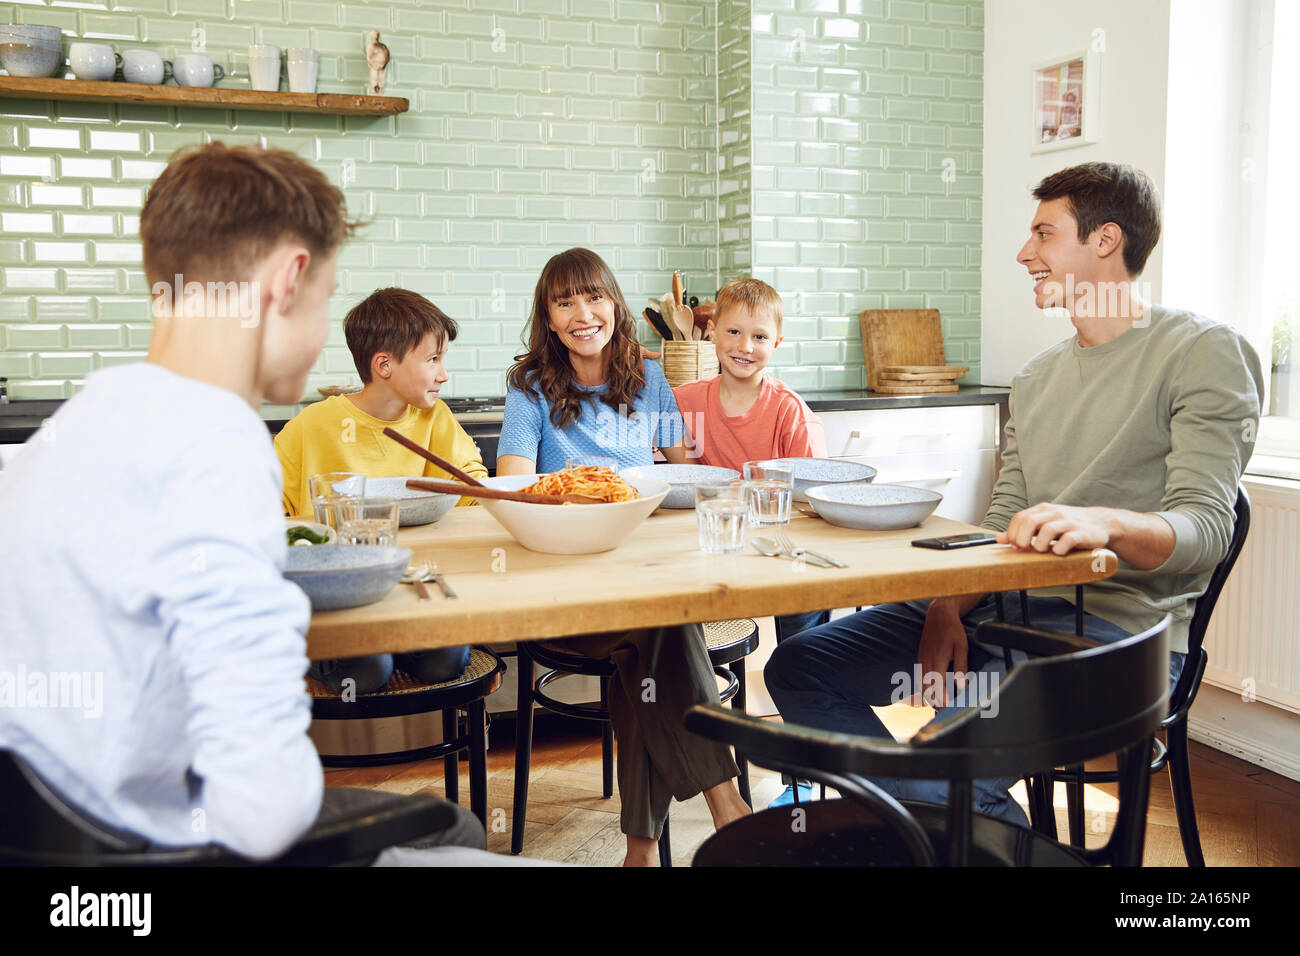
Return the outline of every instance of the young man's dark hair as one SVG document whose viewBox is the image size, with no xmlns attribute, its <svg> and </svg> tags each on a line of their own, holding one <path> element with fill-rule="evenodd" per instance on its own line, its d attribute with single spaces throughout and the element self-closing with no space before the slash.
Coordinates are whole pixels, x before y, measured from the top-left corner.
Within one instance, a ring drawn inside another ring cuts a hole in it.
<svg viewBox="0 0 1300 956">
<path fill-rule="evenodd" d="M 345 338 L 353 357 L 355 366 L 363 383 L 369 383 L 372 377 L 371 361 L 378 352 L 388 352 L 399 363 L 410 350 L 416 348 L 427 334 L 432 333 L 445 345 L 455 340 L 458 330 L 457 323 L 425 297 L 416 292 L 399 288 L 378 289 L 347 313 L 344 322 Z"/>
<path fill-rule="evenodd" d="M 1064 169 L 1043 179 L 1033 191 L 1034 198 L 1043 202 L 1065 197 L 1078 226 L 1078 239 L 1083 242 L 1101 225 L 1113 221 L 1124 233 L 1123 259 L 1128 272 L 1135 277 L 1141 273 L 1161 233 L 1160 196 L 1153 182 L 1145 173 L 1125 164 L 1092 162 Z"/>
</svg>

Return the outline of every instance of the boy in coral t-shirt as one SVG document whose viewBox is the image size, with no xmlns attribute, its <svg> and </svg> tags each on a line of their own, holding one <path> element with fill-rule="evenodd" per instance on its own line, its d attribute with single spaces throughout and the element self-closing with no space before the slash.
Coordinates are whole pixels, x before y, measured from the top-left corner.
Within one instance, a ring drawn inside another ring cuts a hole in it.
<svg viewBox="0 0 1300 956">
<path fill-rule="evenodd" d="M 765 367 L 782 340 L 783 301 L 772 287 L 757 279 L 748 278 L 729 281 L 718 294 L 716 319 L 710 324 L 720 366 L 720 375 L 679 386 L 673 390 L 689 434 L 688 446 L 693 443 L 692 455 L 702 464 L 741 470 L 745 461 L 782 457 L 827 457 L 822 422 L 792 388 L 763 374 Z"/>
<path fill-rule="evenodd" d="M 786 457 L 828 457 L 822 423 L 798 394 L 788 386 L 763 374 L 765 367 L 782 340 L 783 305 L 779 294 L 769 285 L 752 277 L 729 281 L 718 294 L 716 318 L 710 325 L 720 366 L 719 375 L 679 386 L 673 390 L 688 431 L 688 452 L 702 464 L 741 470 L 746 461 Z M 777 643 L 802 631 L 829 622 L 829 610 L 776 616 Z M 791 803 L 793 782 L 784 778 L 790 785 L 772 805 Z M 800 781 L 800 800 L 811 797 L 811 785 Z"/>
<path fill-rule="evenodd" d="M 681 385 L 673 390 L 688 431 L 688 452 L 702 464 L 741 470 L 746 461 L 785 457 L 827 457 L 822 423 L 794 389 L 764 374 L 765 367 L 782 340 L 783 301 L 773 287 L 752 277 L 729 281 L 718 294 L 716 319 L 710 323 L 720 367 L 718 376 Z M 777 642 L 805 629 L 828 621 L 827 611 L 777 617 Z"/>
</svg>

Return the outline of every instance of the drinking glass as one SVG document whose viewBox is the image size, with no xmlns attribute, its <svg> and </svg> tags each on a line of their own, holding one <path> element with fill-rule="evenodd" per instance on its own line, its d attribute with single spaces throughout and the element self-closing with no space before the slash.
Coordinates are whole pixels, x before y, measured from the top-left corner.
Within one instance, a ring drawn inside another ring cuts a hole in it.
<svg viewBox="0 0 1300 956">
<path fill-rule="evenodd" d="M 794 470 L 789 467 L 782 467 L 769 462 L 751 461 L 744 464 L 744 477 L 749 486 L 750 523 L 756 526 L 771 526 L 786 525 L 790 522 L 793 494 Z"/>
<path fill-rule="evenodd" d="M 358 473 L 334 472 L 314 475 L 309 477 L 309 488 L 315 521 L 320 524 L 324 524 L 338 532 L 341 527 L 341 516 L 338 510 L 344 501 L 364 497 L 365 477 Z"/>
<path fill-rule="evenodd" d="M 341 515 L 340 543 L 348 545 L 365 545 L 388 546 L 395 544 L 399 522 L 399 512 L 397 499 L 389 497 L 362 497 L 343 501 L 339 508 Z"/>
<path fill-rule="evenodd" d="M 743 550 L 745 543 L 745 534 L 749 512 L 746 482 L 737 481 L 725 484 L 703 484 L 694 486 L 699 547 L 704 553 L 715 554 L 735 553 Z"/>
<path fill-rule="evenodd" d="M 592 455 L 584 455 L 570 458 L 566 460 L 565 469 L 567 470 L 592 466 L 605 468 L 615 472 L 619 471 L 618 461 L 612 457 Z"/>
</svg>

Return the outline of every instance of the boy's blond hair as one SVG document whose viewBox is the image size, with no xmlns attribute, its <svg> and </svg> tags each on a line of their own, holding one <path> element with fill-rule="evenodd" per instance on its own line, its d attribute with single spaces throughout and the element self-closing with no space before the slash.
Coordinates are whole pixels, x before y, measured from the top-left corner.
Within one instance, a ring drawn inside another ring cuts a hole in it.
<svg viewBox="0 0 1300 956">
<path fill-rule="evenodd" d="M 780 336 L 783 318 L 783 304 L 780 296 L 773 287 L 762 281 L 751 277 L 747 277 L 728 281 L 719 292 L 716 300 L 717 306 L 716 321 L 720 321 L 727 308 L 733 306 L 743 306 L 748 308 L 751 313 L 767 313 L 775 323 L 777 334 Z"/>
</svg>

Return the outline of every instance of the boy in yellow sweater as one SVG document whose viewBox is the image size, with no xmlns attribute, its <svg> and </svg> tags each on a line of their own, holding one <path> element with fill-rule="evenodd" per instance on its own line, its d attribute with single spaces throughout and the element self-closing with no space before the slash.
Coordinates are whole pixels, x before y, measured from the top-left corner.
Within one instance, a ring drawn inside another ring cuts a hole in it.
<svg viewBox="0 0 1300 956">
<path fill-rule="evenodd" d="M 389 426 L 481 480 L 488 475 L 476 445 L 437 395 L 448 379 L 444 364 L 445 353 L 458 332 L 456 323 L 425 297 L 408 290 L 389 288 L 376 291 L 349 312 L 344 321 L 345 337 L 364 387 L 358 394 L 332 397 L 308 407 L 284 426 L 274 443 L 283 472 L 283 505 L 286 515 L 310 515 L 309 476 L 338 471 L 361 473 L 368 477 L 423 476 L 450 480 L 451 476 L 382 433 Z M 310 674 L 340 692 L 345 678 L 353 678 L 357 693 L 368 693 L 385 685 L 396 666 L 417 679 L 432 683 L 452 679 L 462 672 L 470 659 L 468 646 L 400 655 L 383 655 L 313 663 Z M 473 499 L 462 498 L 459 505 L 473 504 Z"/>
<path fill-rule="evenodd" d="M 458 331 L 456 323 L 425 297 L 408 290 L 389 288 L 376 291 L 349 312 L 344 322 L 346 340 L 365 388 L 358 394 L 332 397 L 310 406 L 286 424 L 274 442 L 282 465 L 284 485 L 283 506 L 287 515 L 310 515 L 309 476 L 338 471 L 362 473 L 369 477 L 422 476 L 452 480 L 449 474 L 382 434 L 389 426 L 481 480 L 489 475 L 476 445 L 437 394 L 448 379 L 444 364 L 445 354 Z M 474 499 L 462 498 L 460 505 L 472 504 Z"/>
</svg>

